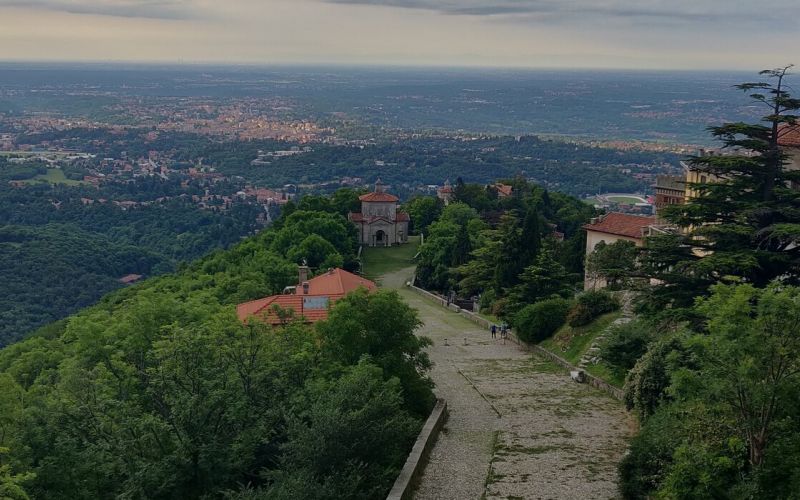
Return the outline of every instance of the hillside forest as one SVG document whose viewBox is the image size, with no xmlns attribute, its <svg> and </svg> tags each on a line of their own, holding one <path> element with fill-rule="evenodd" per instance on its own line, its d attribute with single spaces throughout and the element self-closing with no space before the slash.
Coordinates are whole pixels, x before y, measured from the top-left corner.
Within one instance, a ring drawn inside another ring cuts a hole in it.
<svg viewBox="0 0 800 500">
<path fill-rule="evenodd" d="M 329 199 L 309 197 L 290 209 L 270 228 L 226 251 L 217 251 L 165 275 L 107 294 L 99 303 L 0 351 L 0 496 L 15 498 L 97 498 L 112 497 L 183 498 L 385 498 L 433 402 L 425 338 L 413 336 L 419 320 L 394 292 L 354 293 L 337 303 L 326 320 L 313 326 L 294 319 L 275 329 L 259 323 L 241 324 L 234 313 L 236 303 L 278 293 L 298 279 L 297 263 L 306 258 L 316 269 L 354 264 L 356 231 Z"/>
<path fill-rule="evenodd" d="M 127 210 L 112 203 L 116 199 L 131 199 L 129 192 L 119 192 L 120 186 L 108 185 L 98 188 L 43 183 L 19 189 L 9 185 L 8 181 L 28 177 L 46 168 L 35 165 L 11 165 L 0 155 L 0 283 L 0 346 L 14 342 L 32 330 L 94 303 L 107 293 L 123 286 L 118 279 L 129 274 L 151 276 L 173 271 L 181 262 L 189 262 L 217 248 L 229 246 L 257 229 L 256 218 L 259 208 L 244 204 L 235 204 L 225 213 L 199 209 L 189 202 L 177 197 L 162 204 L 141 206 Z M 141 180 L 129 184 L 126 189 L 143 197 L 174 195 L 181 191 L 179 184 L 157 180 Z M 82 199 L 88 197 L 95 199 L 106 197 L 109 202 L 86 204 Z"/>
</svg>

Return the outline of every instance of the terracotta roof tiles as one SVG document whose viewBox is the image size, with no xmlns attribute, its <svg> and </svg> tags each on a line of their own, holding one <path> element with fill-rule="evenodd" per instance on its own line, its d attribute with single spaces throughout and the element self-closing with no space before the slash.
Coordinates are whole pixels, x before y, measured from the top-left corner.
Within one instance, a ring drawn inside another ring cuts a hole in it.
<svg viewBox="0 0 800 500">
<path fill-rule="evenodd" d="M 237 316 L 240 321 L 245 321 L 252 316 L 273 325 L 281 324 L 281 319 L 275 314 L 274 307 L 292 311 L 295 317 L 302 317 L 307 322 L 314 322 L 326 319 L 330 308 L 335 302 L 356 289 L 363 287 L 370 291 L 374 291 L 377 287 L 375 283 L 362 277 L 337 268 L 311 279 L 307 281 L 308 289 L 306 294 L 302 283 L 298 283 L 295 294 L 275 295 L 237 305 Z"/>
<path fill-rule="evenodd" d="M 786 147 L 800 147 L 800 123 L 795 125 L 786 125 L 781 128 L 779 132 L 779 140 L 778 138 L 779 145 Z"/>
<path fill-rule="evenodd" d="M 387 193 L 379 192 L 373 192 L 363 195 L 359 196 L 359 200 L 365 202 L 395 202 L 400 201 L 398 197 Z"/>
<path fill-rule="evenodd" d="M 497 189 L 498 194 L 502 197 L 508 197 L 512 195 L 513 191 L 513 186 L 504 184 L 497 183 L 499 184 L 495 184 L 495 188 Z"/>
<path fill-rule="evenodd" d="M 644 228 L 655 223 L 655 218 L 650 216 L 647 217 L 620 213 L 609 213 L 596 223 L 584 225 L 583 228 L 589 231 L 594 231 L 609 234 L 634 238 L 642 238 Z"/>
</svg>

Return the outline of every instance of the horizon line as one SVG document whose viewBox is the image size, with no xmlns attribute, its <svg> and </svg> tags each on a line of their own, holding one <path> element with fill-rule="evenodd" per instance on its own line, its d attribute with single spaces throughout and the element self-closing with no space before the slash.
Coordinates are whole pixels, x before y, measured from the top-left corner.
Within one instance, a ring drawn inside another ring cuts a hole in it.
<svg viewBox="0 0 800 500">
<path fill-rule="evenodd" d="M 675 67 L 653 68 L 578 66 L 567 67 L 555 66 L 539 66 L 464 64 L 406 63 L 335 62 L 285 62 L 209 61 L 187 60 L 135 60 L 113 59 L 60 60 L 38 59 L 0 59 L 0 65 L 41 65 L 45 66 L 74 65 L 102 65 L 156 67 L 164 67 L 173 66 L 189 68 L 201 68 L 205 67 L 238 69 L 249 68 L 308 68 L 365 69 L 390 69 L 401 70 L 405 69 L 426 70 L 475 71 L 486 70 L 519 71 L 578 71 L 654 73 L 659 72 L 704 73 L 756 73 L 767 68 L 753 69 L 729 68 L 697 68 Z"/>
</svg>

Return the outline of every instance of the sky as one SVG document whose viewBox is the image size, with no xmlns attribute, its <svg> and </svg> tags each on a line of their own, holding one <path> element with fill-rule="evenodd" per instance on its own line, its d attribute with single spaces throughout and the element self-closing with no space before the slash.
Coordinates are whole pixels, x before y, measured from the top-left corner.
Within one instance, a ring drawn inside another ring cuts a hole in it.
<svg viewBox="0 0 800 500">
<path fill-rule="evenodd" d="M 486 66 L 546 68 L 714 69 L 756 70 L 800 62 L 800 0 L 272 0 L 0 0 L 0 61 L 109 61 L 260 64 L 329 64 L 443 66 Z"/>
</svg>

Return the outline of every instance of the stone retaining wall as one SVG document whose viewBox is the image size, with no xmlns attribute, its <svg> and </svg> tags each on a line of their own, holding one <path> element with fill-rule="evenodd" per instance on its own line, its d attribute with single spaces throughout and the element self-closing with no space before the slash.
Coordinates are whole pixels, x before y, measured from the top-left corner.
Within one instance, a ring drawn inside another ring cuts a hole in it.
<svg viewBox="0 0 800 500">
<path fill-rule="evenodd" d="M 624 391 L 593 375 L 573 365 L 568 361 L 553 353 L 537 345 L 528 345 L 533 351 L 549 359 L 570 371 L 582 371 L 586 382 L 594 387 L 607 393 L 613 397 L 621 401 L 624 399 Z"/>
<path fill-rule="evenodd" d="M 459 313 L 460 315 L 484 328 L 489 329 L 492 323 L 488 320 L 470 311 L 463 309 L 452 303 L 448 306 L 446 299 L 438 295 L 413 285 L 408 286 L 413 291 L 437 303 L 441 306 L 450 309 L 451 311 Z"/>
<path fill-rule="evenodd" d="M 388 495 L 386 500 L 405 500 L 411 498 L 416 481 L 423 470 L 428 454 L 434 443 L 444 423 L 447 412 L 446 400 L 438 399 L 430 415 L 422 429 L 409 455 L 405 464 Z"/>
</svg>

